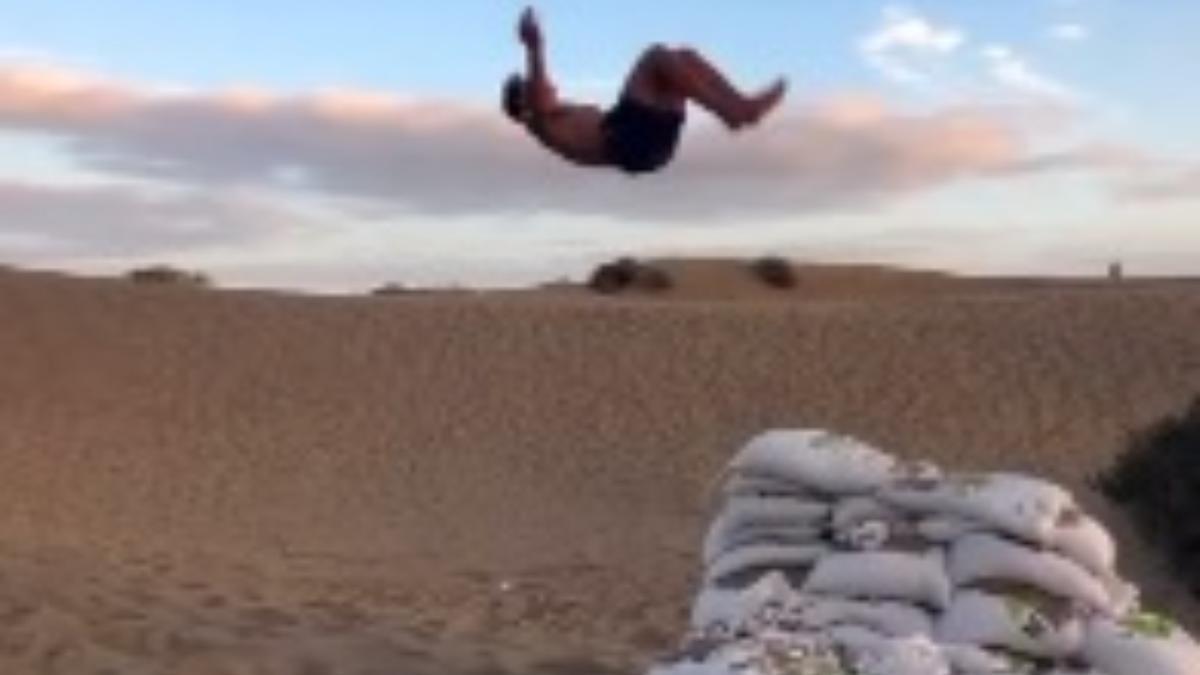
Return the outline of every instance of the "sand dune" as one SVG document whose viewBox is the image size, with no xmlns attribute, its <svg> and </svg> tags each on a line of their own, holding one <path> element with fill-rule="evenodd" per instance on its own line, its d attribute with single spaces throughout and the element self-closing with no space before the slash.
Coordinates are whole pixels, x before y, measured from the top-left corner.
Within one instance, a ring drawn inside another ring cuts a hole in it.
<svg viewBox="0 0 1200 675">
<path fill-rule="evenodd" d="M 902 302 L 886 295 L 848 292 L 801 303 L 649 302 L 567 294 L 326 298 L 159 287 L 0 270 L 0 604 L 0 668 L 3 672 L 242 673 L 578 672 L 633 669 L 677 638 L 694 583 L 709 487 L 722 464 L 747 437 L 769 426 L 821 426 L 856 435 L 901 455 L 929 457 L 945 465 L 1032 470 L 1071 485 L 1122 537 L 1122 567 L 1148 591 L 1152 603 L 1200 628 L 1200 613 L 1167 579 L 1121 517 L 1088 490 L 1086 481 L 1120 449 L 1125 433 L 1179 408 L 1200 389 L 1200 291 L 1187 284 L 1076 286 L 1025 284 L 980 292 L 969 284 Z"/>
</svg>

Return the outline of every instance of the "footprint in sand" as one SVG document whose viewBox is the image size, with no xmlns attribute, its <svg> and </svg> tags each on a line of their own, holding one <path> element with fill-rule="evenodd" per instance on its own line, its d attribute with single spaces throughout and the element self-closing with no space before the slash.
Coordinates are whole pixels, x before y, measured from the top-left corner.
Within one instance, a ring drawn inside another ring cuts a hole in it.
<svg viewBox="0 0 1200 675">
<path fill-rule="evenodd" d="M 243 640 L 277 639 L 294 630 L 302 623 L 297 617 L 276 608 L 261 606 L 255 606 L 238 611 L 230 620 L 230 626 L 234 635 Z"/>
<path fill-rule="evenodd" d="M 113 607 L 106 612 L 104 617 L 106 621 L 122 623 L 147 621 L 150 615 L 140 610 L 120 607 Z"/>
<path fill-rule="evenodd" d="M 214 593 L 208 595 L 201 600 L 201 606 L 211 609 L 219 609 L 229 606 L 229 601 L 225 597 Z"/>
<path fill-rule="evenodd" d="M 144 587 L 124 588 L 116 593 L 118 596 L 139 606 L 148 607 L 164 604 L 163 599 L 158 595 L 148 590 Z"/>
<path fill-rule="evenodd" d="M 276 608 L 265 606 L 258 606 L 245 609 L 239 614 L 243 619 L 260 625 L 272 627 L 292 627 L 300 624 L 299 619 L 286 612 Z"/>
<path fill-rule="evenodd" d="M 179 582 L 177 585 L 178 588 L 186 592 L 195 593 L 202 593 L 210 591 L 210 585 L 206 582 L 194 580 L 185 580 Z"/>
<path fill-rule="evenodd" d="M 365 624 L 370 623 L 370 617 L 360 610 L 348 604 L 321 600 L 316 600 L 303 603 L 303 608 L 310 611 L 316 615 L 314 619 L 318 629 L 335 632 L 348 631 Z"/>
</svg>

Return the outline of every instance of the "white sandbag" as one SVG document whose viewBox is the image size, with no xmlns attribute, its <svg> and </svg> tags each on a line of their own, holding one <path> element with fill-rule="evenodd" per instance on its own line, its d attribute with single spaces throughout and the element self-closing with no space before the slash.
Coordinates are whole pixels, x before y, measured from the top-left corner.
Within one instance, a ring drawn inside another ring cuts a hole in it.
<svg viewBox="0 0 1200 675">
<path fill-rule="evenodd" d="M 794 482 L 814 490 L 833 495 L 869 493 L 885 483 L 896 465 L 894 458 L 858 440 L 821 430 L 772 430 L 759 435 L 749 441 L 731 463 L 731 467 L 739 472 L 751 475 L 770 476 Z"/>
<path fill-rule="evenodd" d="M 904 460 L 898 462 L 893 468 L 891 481 L 904 483 L 933 485 L 944 480 L 945 476 L 940 467 L 928 460 Z"/>
<path fill-rule="evenodd" d="M 926 636 L 914 636 L 914 637 L 889 640 L 878 648 L 861 653 L 853 659 L 853 665 L 858 675 L 951 675 L 950 666 L 940 649 Z"/>
<path fill-rule="evenodd" d="M 822 502 L 801 500 L 783 497 L 746 497 L 729 498 L 716 520 L 724 527 L 735 529 L 752 525 L 802 525 L 816 527 L 827 527 L 831 511 L 830 504 Z"/>
<path fill-rule="evenodd" d="M 871 552 L 832 553 L 819 560 L 800 590 L 804 593 L 887 600 L 900 600 L 940 609 L 947 605 L 950 595 L 950 583 L 944 570 L 944 556 L 939 549 L 920 554 L 887 551 Z"/>
<path fill-rule="evenodd" d="M 861 551 L 886 550 L 911 552 L 928 550 L 931 543 L 918 532 L 916 522 L 900 511 L 869 496 L 842 497 L 834 506 L 831 516 L 831 531 L 833 540 L 844 548 Z"/>
<path fill-rule="evenodd" d="M 1081 512 L 1072 509 L 1065 512 L 1051 533 L 1049 547 L 1081 565 L 1096 575 L 1106 575 L 1112 572 L 1116 559 L 1116 545 L 1110 533 L 1095 519 Z"/>
<path fill-rule="evenodd" d="M 1034 670 L 1030 663 L 1008 653 L 991 651 L 973 644 L 948 643 L 939 641 L 940 648 L 955 675 L 1026 675 Z"/>
<path fill-rule="evenodd" d="M 926 636 L 915 636 L 907 638 L 887 638 L 867 629 L 857 626 L 834 626 L 829 632 L 832 638 L 848 652 L 852 671 L 858 675 L 951 675 L 950 666 L 940 649 Z"/>
<path fill-rule="evenodd" d="M 717 557 L 735 549 L 753 545 L 772 544 L 787 546 L 806 546 L 820 543 L 824 538 L 822 529 L 804 525 L 754 524 L 735 528 L 726 521 L 718 519 L 709 530 L 703 545 L 703 559 L 706 565 L 711 564 Z"/>
<path fill-rule="evenodd" d="M 815 544 L 807 546 L 785 546 L 769 544 L 742 547 L 719 556 L 707 568 L 705 574 L 706 583 L 717 583 L 729 576 L 749 570 L 761 570 L 765 572 L 787 568 L 810 567 L 830 551 L 829 545 Z"/>
<path fill-rule="evenodd" d="M 879 551 L 885 548 L 893 536 L 892 524 L 883 520 L 870 520 L 856 523 L 846 528 L 834 530 L 833 537 L 834 542 L 846 549 L 854 551 Z"/>
<path fill-rule="evenodd" d="M 883 644 L 888 639 L 879 633 L 863 626 L 853 625 L 832 626 L 824 632 L 837 644 L 853 652 L 876 648 Z"/>
<path fill-rule="evenodd" d="M 864 521 L 890 521 L 903 519 L 902 514 L 894 508 L 883 503 L 871 496 L 856 495 L 841 498 L 833 504 L 830 521 L 834 531 L 847 529 Z"/>
<path fill-rule="evenodd" d="M 1054 553 L 1030 549 L 1014 542 L 989 534 L 978 533 L 966 535 L 950 546 L 947 567 L 949 575 L 955 586 L 963 586 L 975 582 L 991 580 L 1016 582 L 1038 588 L 1046 592 L 1076 601 L 1095 611 L 1110 613 L 1113 607 L 1112 599 L 1104 584 L 1078 564 Z"/>
<path fill-rule="evenodd" d="M 1150 614 L 1133 614 L 1119 621 L 1097 617 L 1088 622 L 1082 651 L 1084 660 L 1092 666 L 1110 675 L 1200 675 L 1200 646 L 1178 626 L 1169 620 Z"/>
<path fill-rule="evenodd" d="M 1097 670 L 1085 668 L 1081 669 L 1062 667 L 1051 667 L 1028 658 L 1001 651 L 993 651 L 972 645 L 949 644 L 941 643 L 939 647 L 951 666 L 952 672 L 957 675 L 1108 675 Z"/>
<path fill-rule="evenodd" d="M 913 546 L 901 547 L 892 547 L 887 545 L 901 539 L 911 539 L 910 535 L 914 532 L 914 527 L 899 511 L 868 496 L 851 496 L 840 499 L 834 506 L 831 516 L 831 531 L 833 540 L 843 547 L 851 550 L 866 551 L 899 548 L 912 551 Z M 922 544 L 921 549 L 928 548 Z"/>
<path fill-rule="evenodd" d="M 769 632 L 744 645 L 736 645 L 733 650 L 735 656 L 726 662 L 729 667 L 722 675 L 858 675 L 844 660 L 829 636 L 821 634 L 786 634 Z"/>
<path fill-rule="evenodd" d="M 704 586 L 692 606 L 689 624 L 695 630 L 706 631 L 719 626 L 731 630 L 746 624 L 768 604 L 775 603 L 782 607 L 792 602 L 794 592 L 784 576 L 778 572 L 769 572 L 760 577 L 755 583 L 743 589 L 728 589 L 711 586 Z"/>
<path fill-rule="evenodd" d="M 702 546 L 702 554 L 705 565 L 711 565 L 716 558 L 732 549 L 767 538 L 741 534 L 745 532 L 761 532 L 772 530 L 793 535 L 786 541 L 772 542 L 781 545 L 795 545 L 805 538 L 804 533 L 811 532 L 815 535 L 820 535 L 826 526 L 831 508 L 827 503 L 778 497 L 763 497 L 743 496 L 730 499 L 711 525 Z"/>
<path fill-rule="evenodd" d="M 924 552 L 936 547 L 930 541 L 920 536 L 916 530 L 916 524 L 906 520 L 869 520 L 860 522 L 847 529 L 839 531 L 835 530 L 832 537 L 835 543 L 843 548 L 854 551 L 886 551 L 916 553 Z"/>
<path fill-rule="evenodd" d="M 822 629 L 841 624 L 851 624 L 863 626 L 883 636 L 897 638 L 933 634 L 933 619 L 927 611 L 907 603 L 883 601 L 859 601 L 825 596 L 803 595 L 797 594 L 785 610 L 785 615 L 794 619 L 799 626 L 808 629 Z"/>
<path fill-rule="evenodd" d="M 746 474 L 735 471 L 730 473 L 721 491 L 723 496 L 727 498 L 738 497 L 784 497 L 809 501 L 821 501 L 822 497 L 799 483 L 768 475 Z"/>
<path fill-rule="evenodd" d="M 715 661 L 698 661 L 683 660 L 674 662 L 655 664 L 646 671 L 648 675 L 731 675 L 732 671 L 724 664 L 719 664 Z"/>
<path fill-rule="evenodd" d="M 743 608 L 743 595 L 744 589 L 722 588 L 714 586 L 704 586 L 696 596 L 690 611 L 689 626 L 696 631 L 709 631 L 718 627 L 729 629 L 739 624 L 750 613 Z"/>
<path fill-rule="evenodd" d="M 1137 586 L 1118 577 L 1115 572 L 1111 572 L 1099 578 L 1105 587 L 1111 600 L 1111 606 L 1108 615 L 1112 617 L 1121 617 L 1135 613 L 1140 609 L 1140 590 Z"/>
<path fill-rule="evenodd" d="M 948 544 L 968 534 L 987 530 L 986 526 L 978 522 L 954 515 L 933 515 L 920 519 L 916 525 L 916 530 L 919 536 L 930 542 L 940 544 Z"/>
<path fill-rule="evenodd" d="M 834 644 L 825 635 L 764 635 L 757 638 L 724 644 L 702 661 L 682 660 L 655 666 L 648 671 L 649 675 L 859 675 L 844 663 Z"/>
<path fill-rule="evenodd" d="M 1075 655 L 1082 647 L 1084 626 L 1082 620 L 1075 616 L 1056 618 L 1039 611 L 1037 607 L 1015 596 L 1000 596 L 973 590 L 959 590 L 954 596 L 949 608 L 938 620 L 935 635 L 938 642 L 972 644 L 984 647 L 1003 648 L 1034 657 L 1059 659 Z"/>
<path fill-rule="evenodd" d="M 882 487 L 878 494 L 881 500 L 898 508 L 919 513 L 953 515 L 980 522 L 995 530 L 1039 544 L 1046 544 L 1064 511 L 1073 507 L 1073 499 L 1067 491 L 1050 482 L 1017 474 L 997 473 L 980 475 L 964 474 L 951 476 L 938 484 L 898 482 Z"/>
</svg>

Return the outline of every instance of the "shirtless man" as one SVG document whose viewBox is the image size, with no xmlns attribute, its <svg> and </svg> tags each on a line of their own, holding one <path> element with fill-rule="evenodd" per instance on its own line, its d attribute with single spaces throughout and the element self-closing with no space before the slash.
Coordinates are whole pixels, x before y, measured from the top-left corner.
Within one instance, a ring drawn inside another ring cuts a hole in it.
<svg viewBox="0 0 1200 675">
<path fill-rule="evenodd" d="M 533 9 L 526 9 L 519 22 L 518 35 L 526 50 L 527 73 L 510 75 L 503 88 L 503 108 L 510 118 L 525 127 L 542 145 L 565 159 L 584 166 L 612 166 L 633 175 L 662 169 L 674 156 L 684 123 L 687 101 L 695 102 L 719 118 L 732 131 L 755 125 L 783 99 L 787 82 L 781 78 L 758 94 L 745 95 L 736 88 L 695 49 L 652 45 L 642 54 L 629 75 L 617 105 L 606 112 L 597 107 L 559 99 L 547 71 L 543 36 Z"/>
</svg>

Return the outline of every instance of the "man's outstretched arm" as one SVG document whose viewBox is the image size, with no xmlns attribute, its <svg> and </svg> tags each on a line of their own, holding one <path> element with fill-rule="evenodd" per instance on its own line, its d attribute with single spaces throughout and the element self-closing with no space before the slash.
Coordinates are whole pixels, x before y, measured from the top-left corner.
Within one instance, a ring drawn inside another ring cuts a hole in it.
<svg viewBox="0 0 1200 675">
<path fill-rule="evenodd" d="M 531 110 L 538 118 L 544 118 L 554 112 L 558 107 L 557 95 L 546 68 L 544 38 L 533 9 L 528 7 L 522 15 L 518 29 L 520 40 L 526 46 L 527 66 L 527 92 Z"/>
</svg>

